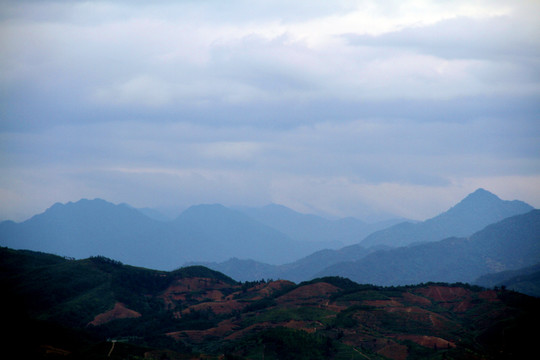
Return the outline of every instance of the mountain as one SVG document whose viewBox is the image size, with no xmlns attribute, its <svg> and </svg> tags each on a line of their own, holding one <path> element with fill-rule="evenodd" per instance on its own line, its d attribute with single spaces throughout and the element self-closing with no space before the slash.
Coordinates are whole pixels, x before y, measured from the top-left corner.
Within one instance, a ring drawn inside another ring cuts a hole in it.
<svg viewBox="0 0 540 360">
<path fill-rule="evenodd" d="M 233 257 L 225 261 L 219 262 L 189 262 L 184 264 L 184 266 L 192 266 L 197 265 L 204 266 L 227 275 L 239 281 L 246 282 L 275 279 L 290 280 L 285 276 L 283 274 L 282 265 L 274 265 L 249 259 L 241 259 Z"/>
<path fill-rule="evenodd" d="M 219 205 L 198 205 L 190 207 L 173 220 L 159 221 L 143 214 L 147 210 L 138 210 L 125 204 L 115 205 L 100 199 L 79 201 L 56 205 L 22 223 L 0 222 L 0 246 L 41 251 L 77 258 L 101 255 L 134 265 L 165 270 L 170 270 L 187 263 L 199 262 L 246 280 L 256 280 L 260 278 L 283 278 L 298 281 L 310 279 L 325 268 L 340 262 L 357 260 L 384 247 L 439 240 L 445 237 L 467 235 L 482 224 L 532 207 L 520 201 L 504 201 L 484 190 L 479 189 L 448 211 L 434 218 L 421 223 L 404 223 L 371 234 L 358 244 L 335 250 L 323 248 L 330 244 L 360 239 L 367 225 L 356 219 L 329 220 L 313 215 L 301 214 L 279 205 L 239 211 Z M 248 266 L 246 261 L 251 261 L 254 266 Z"/>
<path fill-rule="evenodd" d="M 534 265 L 516 270 L 505 271 L 484 275 L 475 280 L 474 284 L 486 287 L 506 287 L 507 289 L 517 291 L 531 296 L 540 297 L 540 263 Z"/>
<path fill-rule="evenodd" d="M 133 267 L 105 257 L 71 260 L 49 254 L 0 248 L 0 286 L 4 292 L 1 314 L 6 330 L 3 339 L 14 358 L 82 360 L 99 359 L 295 359 L 487 359 L 527 358 L 535 349 L 535 332 L 531 331 L 540 319 L 540 299 L 502 289 L 492 290 L 461 284 L 432 283 L 414 286 L 385 288 L 371 285 L 361 285 L 344 278 L 327 277 L 297 284 L 286 281 L 240 283 L 222 274 L 200 266 L 183 268 L 170 272 Z"/>
<path fill-rule="evenodd" d="M 405 222 L 374 233 L 368 236 L 360 242 L 360 246 L 367 247 L 379 245 L 385 245 L 397 247 L 422 242 L 436 241 L 453 236 L 458 237 L 468 236 L 490 224 L 494 223 L 508 217 L 532 211 L 533 207 L 521 201 L 516 200 L 510 201 L 502 200 L 487 190 L 479 189 L 469 195 L 456 205 L 440 215 L 419 223 L 411 223 Z"/>
<path fill-rule="evenodd" d="M 21 223 L 5 222 L 0 223 L 0 237 L 1 245 L 19 249 L 27 249 L 52 253 L 77 258 L 82 258 L 94 255 L 104 255 L 127 262 L 133 262 L 142 266 L 155 266 L 159 264 L 154 260 L 160 257 L 161 249 L 166 248 L 171 252 L 171 234 L 159 222 L 149 218 L 133 208 L 126 205 L 115 205 L 101 199 L 89 200 L 83 199 L 77 202 L 70 202 L 66 204 L 57 203 L 45 211 Z"/>
<path fill-rule="evenodd" d="M 272 263 L 293 261 L 316 250 L 313 244 L 298 243 L 278 231 L 256 221 L 240 212 L 226 208 L 220 205 L 204 205 L 194 206 L 186 210 L 175 220 L 166 222 L 153 219 L 126 204 L 116 205 L 100 199 L 89 200 L 83 199 L 65 204 L 57 203 L 43 213 L 35 216 L 21 223 L 7 221 L 0 223 L 0 245 L 18 249 L 26 249 L 47 252 L 69 257 L 82 258 L 97 255 L 103 255 L 130 264 L 159 269 L 174 269 L 188 261 L 223 261 L 233 256 L 243 256 L 259 261 Z"/>
<path fill-rule="evenodd" d="M 236 257 L 223 262 L 208 262 L 203 265 L 245 281 L 249 281 L 264 278 L 276 278 L 294 281 L 303 281 L 311 279 L 320 274 L 327 274 L 322 270 L 335 264 L 360 260 L 366 255 L 395 246 L 401 246 L 430 241 L 435 241 L 454 236 L 468 236 L 490 224 L 510 216 L 531 211 L 532 207 L 522 201 L 503 201 L 493 194 L 483 189 L 478 189 L 449 210 L 433 218 L 420 223 L 404 222 L 373 233 L 358 243 L 337 249 L 328 249 L 320 250 L 293 262 L 275 266 L 249 260 L 241 260 Z M 280 205 L 270 205 L 265 207 L 243 210 L 252 217 L 275 227 L 297 239 L 302 239 L 301 233 L 305 230 L 305 239 L 321 239 L 318 234 L 322 234 L 323 237 L 330 236 L 331 231 L 352 220 L 348 218 L 334 221 L 311 215 L 300 214 Z M 360 233 L 361 222 L 353 220 L 353 226 L 345 226 L 335 232 L 343 234 L 348 229 L 350 237 L 348 241 Z"/>
<path fill-rule="evenodd" d="M 297 242 L 280 232 L 255 220 L 240 212 L 218 204 L 211 205 L 197 205 L 189 208 L 173 221 L 172 225 L 189 246 L 189 250 L 196 255 L 192 257 L 193 260 L 204 259 L 215 261 L 219 259 L 226 259 L 237 256 L 275 264 L 281 262 L 292 261 L 314 250 L 313 245 Z"/>
<path fill-rule="evenodd" d="M 335 220 L 330 220 L 323 217 L 311 214 L 303 214 L 295 211 L 282 205 L 275 204 L 271 204 L 266 206 L 258 208 L 250 208 L 244 207 L 239 210 L 256 220 L 271 227 L 276 229 L 281 232 L 298 241 L 309 242 L 316 242 L 325 248 L 339 248 L 345 245 L 357 243 L 368 235 L 374 232 L 389 227 L 403 220 L 390 220 L 374 223 L 366 223 L 358 219 L 352 217 L 348 217 Z"/>
<path fill-rule="evenodd" d="M 540 210 L 534 210 L 527 213 L 511 217 L 489 226 L 467 238 L 449 238 L 444 240 L 371 253 L 360 260 L 335 264 L 320 272 L 317 276 L 344 276 L 358 282 L 382 285 L 394 285 L 413 284 L 431 281 L 452 282 L 472 282 L 481 275 L 500 271 L 517 269 L 538 263 L 540 259 Z"/>
<path fill-rule="evenodd" d="M 377 250 L 374 248 L 367 249 L 357 246 L 340 250 L 333 250 L 327 249 L 318 251 L 293 262 L 280 265 L 273 265 L 256 261 L 249 259 L 240 259 L 235 257 L 223 262 L 192 262 L 185 265 L 203 265 L 212 269 L 226 274 L 240 281 L 254 281 L 264 279 L 282 279 L 297 282 L 314 279 L 315 275 L 332 264 L 359 259 Z"/>
</svg>

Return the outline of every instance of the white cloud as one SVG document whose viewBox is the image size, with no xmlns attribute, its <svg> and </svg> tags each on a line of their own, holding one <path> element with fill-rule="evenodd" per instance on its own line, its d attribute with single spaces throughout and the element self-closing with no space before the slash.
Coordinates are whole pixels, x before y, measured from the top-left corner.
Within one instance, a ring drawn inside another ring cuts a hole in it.
<svg viewBox="0 0 540 360">
<path fill-rule="evenodd" d="M 22 2 L 6 2 L 0 20 L 0 80 L 4 117 L 0 120 L 2 185 L 0 191 L 1 202 L 21 211 L 33 201 L 60 201 L 96 196 L 140 206 L 194 202 L 258 203 L 279 202 L 304 210 L 319 209 L 338 215 L 369 215 L 366 209 L 419 218 L 433 215 L 483 182 L 506 195 L 514 193 L 536 199 L 532 182 L 540 172 L 538 158 L 540 129 L 537 124 L 540 89 L 540 35 L 535 2 L 471 1 L 302 1 L 84 2 Z M 44 189 L 52 196 L 37 195 Z"/>
<path fill-rule="evenodd" d="M 99 101 L 105 103 L 110 103 L 123 105 L 130 104 L 152 106 L 159 106 L 168 104 L 172 100 L 172 96 L 170 86 L 167 82 L 148 76 L 142 75 L 119 84 L 103 89 L 98 89 L 94 97 Z"/>
</svg>

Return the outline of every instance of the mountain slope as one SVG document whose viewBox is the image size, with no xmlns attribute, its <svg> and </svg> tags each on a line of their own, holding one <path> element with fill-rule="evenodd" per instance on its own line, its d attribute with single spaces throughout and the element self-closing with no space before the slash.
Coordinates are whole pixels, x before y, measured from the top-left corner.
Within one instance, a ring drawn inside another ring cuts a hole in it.
<svg viewBox="0 0 540 360">
<path fill-rule="evenodd" d="M 495 195 L 483 189 L 479 189 L 469 195 L 449 210 L 435 217 L 419 223 L 402 223 L 386 229 L 373 233 L 360 242 L 360 246 L 367 247 L 379 245 L 385 245 L 397 247 L 421 242 L 436 241 L 453 236 L 458 237 L 468 236 L 490 224 L 494 223 L 508 217 L 532 211 L 533 207 L 521 201 L 508 201 L 502 200 Z"/>
<path fill-rule="evenodd" d="M 444 240 L 372 253 L 357 261 L 340 263 L 331 266 L 322 271 L 319 276 L 335 275 L 347 277 L 355 281 L 383 285 L 395 285 L 420 283 L 430 281 L 457 282 L 471 282 L 481 275 L 498 271 L 516 269 L 535 264 L 540 260 L 540 210 L 534 210 L 528 213 L 508 218 L 487 227 L 468 238 L 449 238 Z"/>
<path fill-rule="evenodd" d="M 520 292 L 531 296 L 540 297 L 540 263 L 535 265 L 515 270 L 504 271 L 490 274 L 484 275 L 475 280 L 475 284 L 486 287 L 505 287 L 508 289 Z"/>
<path fill-rule="evenodd" d="M 478 189 L 449 210 L 433 218 L 420 223 L 405 222 L 371 234 L 358 244 L 348 246 L 338 249 L 327 249 L 318 251 L 293 262 L 277 266 L 272 266 L 248 260 L 231 259 L 220 263 L 204 263 L 204 265 L 244 281 L 265 278 L 277 278 L 295 281 L 302 281 L 311 279 L 319 274 L 327 274 L 322 272 L 325 268 L 339 263 L 359 260 L 367 255 L 383 249 L 387 249 L 391 246 L 399 246 L 430 241 L 436 241 L 453 236 L 460 236 L 469 235 L 492 223 L 513 215 L 528 212 L 534 208 L 521 201 L 502 201 L 495 195 L 483 189 Z M 335 225 L 328 220 L 322 226 L 315 216 L 304 217 L 287 208 L 277 205 L 273 205 L 258 209 L 251 209 L 251 216 L 257 216 L 269 223 L 278 224 L 284 224 L 281 228 L 286 232 L 298 231 L 306 226 L 294 225 L 295 221 L 306 224 L 311 224 L 312 229 L 306 233 L 321 231 L 330 224 Z M 407 253 L 406 249 L 400 252 Z"/>
<path fill-rule="evenodd" d="M 400 220 L 391 220 L 370 224 L 357 219 L 350 217 L 334 220 L 330 220 L 316 215 L 299 213 L 282 205 L 275 204 L 271 204 L 266 206 L 258 208 L 240 208 L 240 211 L 260 222 L 276 229 L 294 239 L 298 241 L 319 243 L 326 248 L 338 248 L 348 244 L 357 243 L 368 235 L 374 232 L 396 224 Z"/>
<path fill-rule="evenodd" d="M 200 264 L 215 270 L 226 274 L 240 281 L 254 281 L 264 279 L 282 279 L 297 282 L 309 280 L 313 279 L 320 271 L 331 265 L 342 262 L 355 260 L 363 257 L 370 253 L 377 251 L 373 248 L 369 249 L 365 249 L 361 247 L 354 247 L 338 250 L 333 250 L 327 249 L 318 251 L 293 262 L 280 265 L 273 265 L 256 261 L 249 259 L 239 259 L 235 257 L 223 262 L 197 262 L 189 263 L 186 265 Z"/>
<path fill-rule="evenodd" d="M 143 266 L 156 266 L 156 262 L 147 260 L 158 258 L 161 248 L 170 248 L 171 234 L 159 222 L 151 219 L 132 208 L 126 205 L 115 205 L 100 199 L 89 200 L 83 199 L 75 203 L 71 202 L 64 204 L 57 203 L 41 214 L 35 216 L 21 223 L 6 222 L 0 224 L 0 237 L 1 245 L 19 249 L 27 249 L 52 253 L 71 257 L 80 258 L 96 255 L 104 255 L 126 262 L 131 262 Z"/>
<path fill-rule="evenodd" d="M 6 346 L 16 358 L 48 359 L 52 358 L 73 359 L 190 359 L 194 358 L 217 359 L 401 359 L 410 358 L 433 359 L 474 359 L 525 358 L 535 347 L 535 333 L 529 329 L 540 321 L 540 300 L 504 290 L 495 291 L 461 284 L 428 284 L 417 286 L 387 288 L 358 284 L 343 278 L 328 277 L 298 284 L 285 281 L 240 283 L 203 267 L 192 267 L 166 272 L 125 266 L 115 260 L 99 257 L 74 261 L 45 254 L 0 248 L 0 285 L 6 293 L 4 305 L 0 310 L 4 324 L 10 331 L 3 335 Z"/>
<path fill-rule="evenodd" d="M 214 205 L 199 205 L 190 207 L 171 223 L 178 234 L 184 239 L 188 240 L 191 245 L 190 249 L 194 255 L 192 260 L 206 259 L 212 261 L 234 257 L 249 258 L 273 264 L 290 261 L 309 253 L 314 249 L 312 245 L 296 242 L 284 234 L 251 218 L 240 212 L 214 203 Z"/>
</svg>

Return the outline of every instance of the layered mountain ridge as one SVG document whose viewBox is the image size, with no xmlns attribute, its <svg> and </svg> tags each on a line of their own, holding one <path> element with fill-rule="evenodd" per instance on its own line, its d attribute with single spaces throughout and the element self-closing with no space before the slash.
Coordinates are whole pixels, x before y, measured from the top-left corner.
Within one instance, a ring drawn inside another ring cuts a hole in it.
<svg viewBox="0 0 540 360">
<path fill-rule="evenodd" d="M 125 204 L 116 205 L 100 199 L 55 204 L 44 212 L 21 223 L 8 221 L 0 223 L 0 245 L 18 249 L 28 249 L 77 258 L 102 255 L 133 265 L 164 270 L 176 269 L 183 264 L 202 264 L 242 281 L 276 278 L 298 281 L 308 280 L 321 274 L 340 275 L 343 270 L 353 279 L 359 279 L 347 269 L 353 263 L 360 264 L 364 258 L 372 259 L 376 256 L 391 256 L 388 251 L 403 244 L 414 247 L 427 241 L 436 243 L 448 237 L 470 236 L 487 225 L 513 215 L 526 213 L 534 209 L 522 201 L 506 201 L 483 189 L 478 189 L 447 211 L 431 219 L 417 223 L 406 222 L 377 231 L 362 239 L 367 224 L 355 219 L 328 220 L 314 215 L 301 214 L 282 206 L 273 204 L 259 209 L 232 209 L 218 204 L 194 205 L 172 221 L 158 221 Z M 356 244 L 336 249 L 324 249 L 333 240 L 329 235 L 334 231 L 337 238 L 351 240 L 357 233 L 358 239 Z M 374 279 L 386 284 L 389 279 Z M 507 269 L 490 269 L 485 270 L 495 271 Z"/>
<path fill-rule="evenodd" d="M 44 212 L 21 223 L 7 221 L 0 223 L 0 245 L 14 248 L 41 251 L 77 258 L 99 255 L 115 258 L 125 263 L 159 269 L 174 269 L 186 262 L 195 260 L 216 261 L 224 260 L 234 256 L 248 256 L 260 261 L 278 263 L 284 259 L 293 260 L 312 251 L 310 244 L 299 243 L 276 230 L 258 222 L 239 212 L 220 205 L 203 205 L 195 206 L 187 210 L 174 220 L 166 222 L 155 220 L 126 205 L 115 205 L 101 199 L 88 200 L 83 199 L 75 203 L 55 204 Z"/>
<path fill-rule="evenodd" d="M 524 202 L 516 200 L 510 201 L 501 199 L 487 190 L 480 188 L 467 196 L 457 204 L 445 212 L 422 222 L 414 223 L 405 222 L 374 233 L 368 236 L 360 242 L 360 246 L 369 247 L 379 245 L 386 245 L 395 247 L 408 245 L 423 242 L 436 241 L 453 236 L 459 237 L 468 236 L 490 224 L 494 223 L 508 217 L 530 211 L 535 208 Z"/>
</svg>

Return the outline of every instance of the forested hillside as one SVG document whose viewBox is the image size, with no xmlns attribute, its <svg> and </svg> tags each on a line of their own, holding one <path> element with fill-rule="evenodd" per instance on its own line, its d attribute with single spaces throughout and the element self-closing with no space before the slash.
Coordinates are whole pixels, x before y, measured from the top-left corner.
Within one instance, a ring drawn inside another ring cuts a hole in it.
<svg viewBox="0 0 540 360">
<path fill-rule="evenodd" d="M 500 288 L 495 290 L 462 284 L 431 283 L 400 287 L 384 287 L 359 284 L 340 277 L 321 278 L 297 284 L 287 281 L 238 282 L 220 273 L 198 266 L 167 272 L 127 266 L 109 258 L 97 257 L 81 260 L 71 260 L 47 254 L 1 248 L 0 253 L 0 284 L 5 291 L 6 304 L 2 309 L 5 323 L 10 330 L 5 336 L 7 349 L 19 358 L 48 359 L 167 359 L 260 359 L 420 359 L 499 359 L 520 358 L 535 348 L 534 332 L 528 331 L 540 321 L 540 300 Z"/>
</svg>

